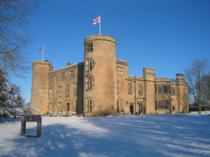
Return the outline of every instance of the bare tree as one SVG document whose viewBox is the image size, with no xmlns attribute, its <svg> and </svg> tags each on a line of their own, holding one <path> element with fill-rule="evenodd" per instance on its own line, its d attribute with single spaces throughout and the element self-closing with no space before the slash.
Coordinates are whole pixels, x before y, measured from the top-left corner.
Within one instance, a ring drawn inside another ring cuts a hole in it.
<svg viewBox="0 0 210 157">
<path fill-rule="evenodd" d="M 205 79 L 209 74 L 209 67 L 208 62 L 204 59 L 197 59 L 193 61 L 191 66 L 187 69 L 185 70 L 185 74 L 187 82 L 188 82 L 189 90 L 194 102 L 198 104 L 199 108 L 199 114 L 201 114 L 201 106 L 205 105 L 207 97 L 207 95 L 206 94 L 209 89 L 205 89 L 207 88 L 207 82 L 209 81 L 204 81 L 207 79 Z"/>
<path fill-rule="evenodd" d="M 210 75 L 206 75 L 208 76 L 203 77 L 201 81 L 201 84 L 203 85 L 201 85 L 203 89 L 202 95 L 201 99 L 204 104 L 206 109 L 209 108 L 210 108 Z"/>
<path fill-rule="evenodd" d="M 0 68 L 4 70 L 7 73 L 11 73 L 19 74 L 27 69 L 27 64 L 25 56 L 23 52 L 24 47 L 29 43 L 29 39 L 25 34 L 20 32 L 24 32 L 24 31 L 20 29 L 22 28 L 23 24 L 25 24 L 28 14 L 33 10 L 35 5 L 30 1 L 32 0 L 0 0 Z"/>
</svg>

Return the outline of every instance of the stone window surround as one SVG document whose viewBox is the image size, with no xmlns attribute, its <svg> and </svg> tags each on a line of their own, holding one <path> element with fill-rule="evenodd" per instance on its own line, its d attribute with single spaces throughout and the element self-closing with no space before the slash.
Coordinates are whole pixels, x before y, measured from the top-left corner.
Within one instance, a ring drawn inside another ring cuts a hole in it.
<svg viewBox="0 0 210 157">
<path fill-rule="evenodd" d="M 85 69 L 88 71 L 92 71 L 94 69 L 95 63 L 94 59 L 91 57 L 90 58 L 86 58 L 85 63 Z"/>
<path fill-rule="evenodd" d="M 94 76 L 92 75 L 86 75 L 85 78 L 85 90 L 92 90 L 94 86 Z"/>
<path fill-rule="evenodd" d="M 86 52 L 93 52 L 93 42 L 89 42 L 88 44 L 87 42 L 86 48 Z"/>
<path fill-rule="evenodd" d="M 128 95 L 132 95 L 133 93 L 133 83 L 129 81 L 128 82 Z"/>
<path fill-rule="evenodd" d="M 91 98 L 87 98 L 86 101 L 86 107 L 87 105 L 86 111 L 88 112 L 92 112 L 93 110 L 93 105 L 94 107 L 93 103 L 93 99 Z"/>
</svg>

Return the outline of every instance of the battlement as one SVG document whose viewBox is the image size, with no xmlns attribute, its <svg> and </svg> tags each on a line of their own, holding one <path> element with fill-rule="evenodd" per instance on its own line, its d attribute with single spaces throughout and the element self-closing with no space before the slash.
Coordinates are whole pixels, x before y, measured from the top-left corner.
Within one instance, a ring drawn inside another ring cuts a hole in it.
<svg viewBox="0 0 210 157">
<path fill-rule="evenodd" d="M 90 42 L 97 40 L 100 40 L 112 42 L 115 44 L 116 44 L 116 40 L 112 37 L 111 36 L 99 35 L 94 35 L 86 37 L 84 41 L 85 43 Z"/>
<path fill-rule="evenodd" d="M 155 74 L 155 69 L 153 68 L 146 67 L 144 68 L 143 69 L 144 74 Z"/>
</svg>

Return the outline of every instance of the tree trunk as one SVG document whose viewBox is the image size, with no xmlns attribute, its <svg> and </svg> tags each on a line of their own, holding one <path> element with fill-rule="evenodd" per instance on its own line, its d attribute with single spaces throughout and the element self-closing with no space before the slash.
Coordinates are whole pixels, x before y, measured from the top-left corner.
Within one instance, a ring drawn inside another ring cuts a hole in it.
<svg viewBox="0 0 210 157">
<path fill-rule="evenodd" d="M 201 114 L 201 103 L 199 101 L 199 114 Z"/>
</svg>

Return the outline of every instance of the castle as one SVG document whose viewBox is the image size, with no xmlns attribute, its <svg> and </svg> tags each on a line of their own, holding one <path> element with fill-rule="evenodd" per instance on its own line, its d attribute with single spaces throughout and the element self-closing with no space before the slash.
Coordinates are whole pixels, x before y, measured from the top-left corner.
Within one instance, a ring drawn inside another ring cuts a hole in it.
<svg viewBox="0 0 210 157">
<path fill-rule="evenodd" d="M 88 116 L 110 114 L 146 114 L 165 113 L 188 112 L 188 89 L 183 74 L 177 74 L 175 80 L 164 78 L 156 78 L 155 70 L 151 68 L 143 68 L 143 77 L 129 76 L 128 73 L 128 63 L 124 60 L 117 59 L 116 54 L 116 41 L 112 36 L 98 35 L 93 35 L 84 39 L 84 61 L 77 64 L 69 64 L 65 67 L 61 69 L 53 71 L 53 65 L 48 61 L 37 61 L 33 63 L 32 82 L 32 92 L 31 101 L 32 107 L 37 108 L 37 114 L 74 114 Z"/>
</svg>

